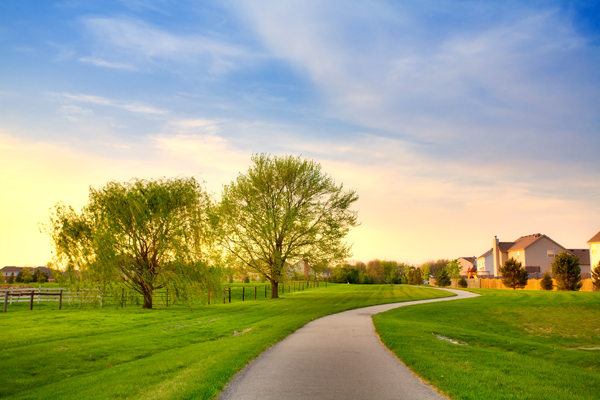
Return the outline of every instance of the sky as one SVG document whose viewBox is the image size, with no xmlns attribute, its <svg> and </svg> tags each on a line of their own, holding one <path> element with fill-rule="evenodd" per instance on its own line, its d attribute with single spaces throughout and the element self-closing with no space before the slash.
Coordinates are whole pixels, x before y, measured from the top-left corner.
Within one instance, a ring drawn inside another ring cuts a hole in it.
<svg viewBox="0 0 600 400">
<path fill-rule="evenodd" d="M 90 186 L 98 188 L 110 181 L 196 176 L 218 202 L 222 188 L 250 167 L 252 154 L 297 155 L 316 161 L 339 184 L 356 190 L 360 198 L 355 207 L 361 224 L 349 234 L 354 260 L 386 259 L 417 264 L 431 259 L 479 256 L 489 249 L 495 235 L 503 242 L 540 232 L 568 248 L 588 248 L 586 243 L 600 228 L 600 3 L 596 1 L 298 1 L 172 1 L 158 0 L 48 1 L 11 0 L 0 2 L 0 266 L 42 266 L 52 259 L 50 239 L 42 229 L 58 201 L 80 209 L 87 201 Z"/>
</svg>

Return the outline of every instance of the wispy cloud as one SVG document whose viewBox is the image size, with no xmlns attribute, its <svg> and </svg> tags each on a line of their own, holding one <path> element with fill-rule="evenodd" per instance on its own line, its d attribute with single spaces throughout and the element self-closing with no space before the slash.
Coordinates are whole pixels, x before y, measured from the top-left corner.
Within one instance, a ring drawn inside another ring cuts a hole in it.
<svg viewBox="0 0 600 400">
<path fill-rule="evenodd" d="M 115 18 L 91 18 L 84 21 L 85 26 L 96 38 L 96 49 L 93 56 L 83 58 L 87 60 L 94 60 L 101 59 L 102 63 L 98 63 L 94 65 L 110 67 L 118 65 L 146 64 L 153 61 L 173 61 L 184 63 L 205 64 L 210 73 L 223 73 L 238 67 L 240 63 L 252 57 L 249 51 L 244 47 L 203 35 L 177 34 L 163 30 L 145 22 L 133 19 Z"/>
<path fill-rule="evenodd" d="M 474 156 L 479 162 L 500 161 L 508 149 L 511 156 L 545 158 L 549 155 L 569 159 L 581 159 L 582 151 L 565 151 L 575 134 L 580 142 L 590 140 L 600 146 L 600 141 L 592 130 L 566 133 L 569 127 L 583 120 L 597 126 L 597 109 L 594 105 L 600 103 L 600 53 L 586 42 L 572 26 L 569 16 L 552 9 L 538 9 L 528 6 L 505 8 L 486 5 L 471 8 L 463 17 L 453 3 L 441 3 L 432 10 L 426 4 L 418 8 L 410 5 L 371 3 L 367 6 L 352 1 L 346 8 L 342 3 L 270 2 L 268 6 L 249 1 L 235 3 L 242 17 L 246 18 L 275 56 L 286 60 L 298 70 L 302 71 L 316 83 L 327 101 L 330 115 L 390 134 L 430 144 L 429 149 L 441 156 Z M 441 15 L 449 21 L 432 20 L 430 15 Z M 548 145 L 548 138 L 562 145 Z M 490 13 L 498 14 L 494 20 L 489 20 Z M 429 28 L 443 23 L 438 31 Z M 584 150 L 588 159 L 592 156 L 589 150 Z M 475 23 L 478 17 L 486 23 Z M 541 145 L 546 152 L 538 151 Z"/>
<path fill-rule="evenodd" d="M 132 112 L 137 113 L 159 115 L 166 114 L 168 111 L 161 109 L 139 102 L 127 102 L 115 100 L 100 96 L 79 94 L 63 93 L 54 93 L 54 95 L 79 102 L 88 103 L 119 108 Z"/>
<path fill-rule="evenodd" d="M 90 64 L 95 66 L 102 67 L 119 69 L 130 70 L 137 70 L 137 68 L 131 65 L 125 63 L 115 62 L 111 62 L 97 58 L 93 57 L 82 57 L 78 59 L 81 62 Z"/>
</svg>

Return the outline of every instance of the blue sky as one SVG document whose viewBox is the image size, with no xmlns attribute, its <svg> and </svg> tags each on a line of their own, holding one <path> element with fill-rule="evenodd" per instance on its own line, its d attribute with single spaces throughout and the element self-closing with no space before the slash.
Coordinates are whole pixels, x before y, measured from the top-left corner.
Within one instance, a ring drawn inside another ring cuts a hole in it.
<svg viewBox="0 0 600 400">
<path fill-rule="evenodd" d="M 0 265 L 46 264 L 50 257 L 48 241 L 36 225 L 47 220 L 50 207 L 59 201 L 81 207 L 90 185 L 99 186 L 110 180 L 186 175 L 200 176 L 217 199 L 221 187 L 249 166 L 251 153 L 300 154 L 318 161 L 339 182 L 358 190 L 360 226 L 350 235 L 356 259 L 386 258 L 417 263 L 433 258 L 479 255 L 488 249 L 495 234 L 505 242 L 538 231 L 571 248 L 581 248 L 600 228 L 600 9 L 599 2 L 499 2 L 271 1 L 182 2 L 132 1 L 10 1 L 0 4 L 0 183 L 8 195 L 0 199 Z"/>
</svg>

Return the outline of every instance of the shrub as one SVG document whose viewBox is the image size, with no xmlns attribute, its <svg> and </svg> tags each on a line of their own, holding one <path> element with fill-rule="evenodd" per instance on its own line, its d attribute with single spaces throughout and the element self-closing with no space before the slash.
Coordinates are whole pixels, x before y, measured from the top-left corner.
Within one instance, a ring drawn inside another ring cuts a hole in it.
<svg viewBox="0 0 600 400">
<path fill-rule="evenodd" d="M 450 286 L 451 282 L 450 277 L 447 272 L 446 269 L 440 269 L 439 271 L 438 269 L 435 279 L 435 285 L 441 287 L 445 287 Z"/>
<path fill-rule="evenodd" d="M 551 269 L 557 283 L 557 290 L 571 290 L 575 291 L 580 289 L 582 286 L 580 273 L 581 271 L 578 258 L 566 252 L 562 252 L 557 255 L 551 265 Z"/>
<path fill-rule="evenodd" d="M 513 290 L 517 288 L 522 288 L 526 286 L 528 278 L 528 274 L 526 270 L 521 268 L 522 264 L 514 259 L 515 258 L 511 258 L 505 261 L 504 266 L 499 269 L 502 276 L 502 283 L 507 287 L 513 288 Z"/>
<path fill-rule="evenodd" d="M 554 286 L 551 276 L 549 275 L 547 271 L 546 271 L 540 282 L 540 285 L 543 290 L 553 290 Z"/>
<path fill-rule="evenodd" d="M 250 281 L 249 277 L 247 274 L 244 279 L 244 283 L 249 283 Z"/>
<path fill-rule="evenodd" d="M 468 284 L 464 276 L 461 276 L 457 283 L 459 287 L 463 288 L 467 288 Z"/>
<path fill-rule="evenodd" d="M 592 273 L 592 280 L 593 284 L 596 289 L 596 290 L 600 290 L 600 260 L 597 265 L 593 268 Z"/>
<path fill-rule="evenodd" d="M 7 283 L 12 284 L 15 282 L 15 278 L 14 273 L 10 275 L 7 281 Z"/>
</svg>

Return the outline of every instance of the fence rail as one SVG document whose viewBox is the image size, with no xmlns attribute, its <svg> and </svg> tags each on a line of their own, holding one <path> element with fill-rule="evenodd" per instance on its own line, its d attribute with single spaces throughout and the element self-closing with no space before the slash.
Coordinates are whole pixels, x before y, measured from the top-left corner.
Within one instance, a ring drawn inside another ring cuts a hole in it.
<svg viewBox="0 0 600 400">
<path fill-rule="evenodd" d="M 29 302 L 30 311 L 36 301 L 38 305 L 42 302 L 58 302 L 61 310 L 63 302 L 72 303 L 96 303 L 102 307 L 108 305 L 116 305 L 122 307 L 129 305 L 141 305 L 144 297 L 138 293 L 123 289 L 119 292 L 103 292 L 98 289 L 85 289 L 77 291 L 72 291 L 67 288 L 42 288 L 38 288 L 16 288 L 0 289 L 0 301 L 4 301 L 4 312 L 7 312 L 7 306 L 20 303 Z M 222 289 L 223 303 L 237 301 L 257 300 L 263 290 L 263 286 L 245 285 L 244 286 L 226 287 Z M 320 287 L 320 283 L 327 285 L 327 281 L 294 281 L 278 284 L 278 292 L 282 294 L 305 290 L 312 287 Z M 173 296 L 167 289 L 154 292 L 152 297 L 153 303 L 168 306 L 173 303 Z M 207 291 L 205 300 L 211 305 L 211 298 L 215 303 L 220 301 L 218 294 Z M 265 284 L 264 289 L 264 296 L 266 299 L 272 289 L 270 284 Z"/>
</svg>

